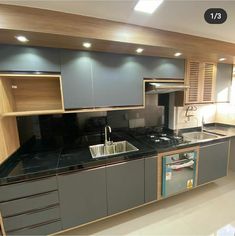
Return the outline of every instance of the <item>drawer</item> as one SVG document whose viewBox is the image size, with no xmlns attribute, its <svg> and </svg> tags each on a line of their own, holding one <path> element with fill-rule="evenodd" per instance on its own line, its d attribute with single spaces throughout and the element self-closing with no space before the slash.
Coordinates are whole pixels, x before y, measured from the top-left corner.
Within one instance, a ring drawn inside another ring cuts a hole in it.
<svg viewBox="0 0 235 236">
<path fill-rule="evenodd" d="M 10 231 L 19 229 L 27 227 L 34 225 L 41 224 L 41 223 L 51 221 L 60 219 L 60 211 L 58 206 L 54 207 L 48 208 L 47 209 L 20 215 L 16 216 L 8 217 L 3 219 L 4 225 L 4 227 L 7 232 Z"/>
<path fill-rule="evenodd" d="M 56 221 L 50 223 L 47 223 L 39 225 L 26 228 L 19 230 L 9 232 L 8 235 L 46 235 L 54 233 L 62 230 L 62 225 L 60 220 Z"/>
<path fill-rule="evenodd" d="M 58 195 L 58 191 L 53 191 L 53 192 L 36 195 L 23 198 L 16 200 L 0 203 L 0 210 L 2 214 L 3 217 L 16 215 L 25 213 L 29 211 L 38 210 L 59 203 Z"/>
<path fill-rule="evenodd" d="M 52 177 L 48 178 L 38 180 L 30 181 L 29 181 L 3 186 L 0 187 L 0 193 L 1 191 L 0 198 L 0 202 L 7 201 L 14 199 L 20 198 L 32 195 L 50 191 L 57 190 L 57 184 L 56 177 Z"/>
</svg>

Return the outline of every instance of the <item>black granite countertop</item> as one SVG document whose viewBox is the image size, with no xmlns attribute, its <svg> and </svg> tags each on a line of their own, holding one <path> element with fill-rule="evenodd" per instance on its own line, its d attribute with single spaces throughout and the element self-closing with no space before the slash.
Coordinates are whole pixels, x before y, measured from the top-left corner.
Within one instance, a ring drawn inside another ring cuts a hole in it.
<svg viewBox="0 0 235 236">
<path fill-rule="evenodd" d="M 59 145 L 52 143 L 43 142 L 42 140 L 37 140 L 33 139 L 21 148 L 5 161 L 0 167 L 0 185 L 3 185 L 38 178 L 64 173 L 70 171 L 78 171 L 112 164 L 125 161 L 154 156 L 160 153 L 198 145 L 201 145 L 220 141 L 235 136 L 235 127 L 221 124 L 211 124 L 205 127 L 206 131 L 214 132 L 223 136 L 219 137 L 218 139 L 205 142 L 190 142 L 172 146 L 165 148 L 157 148 L 146 140 L 143 136 L 137 137 L 125 131 L 114 132 L 112 139 L 114 141 L 120 141 L 127 140 L 140 150 L 138 151 L 106 157 L 98 158 L 92 158 L 89 149 L 89 145 L 94 145 L 103 143 L 102 137 L 100 135 L 96 135 L 81 137 L 70 144 L 62 147 Z M 182 132 L 197 131 L 197 129 L 190 129 Z M 85 143 L 80 141 L 84 139 L 87 141 Z"/>
<path fill-rule="evenodd" d="M 49 176 L 76 170 L 78 171 L 116 163 L 126 161 L 157 155 L 156 150 L 152 147 L 144 142 L 128 135 L 124 132 L 113 134 L 113 141 L 121 141 L 126 140 L 139 149 L 138 151 L 106 157 L 98 158 L 92 158 L 89 149 L 89 145 L 94 145 L 102 143 L 99 136 L 90 138 L 92 141 L 87 141 L 86 145 L 81 145 L 79 141 L 63 147 L 58 147 L 58 145 L 48 144 L 39 140 L 32 139 L 32 140 L 21 148 L 3 163 L 0 167 L 0 185 L 3 185 L 37 178 Z"/>
</svg>

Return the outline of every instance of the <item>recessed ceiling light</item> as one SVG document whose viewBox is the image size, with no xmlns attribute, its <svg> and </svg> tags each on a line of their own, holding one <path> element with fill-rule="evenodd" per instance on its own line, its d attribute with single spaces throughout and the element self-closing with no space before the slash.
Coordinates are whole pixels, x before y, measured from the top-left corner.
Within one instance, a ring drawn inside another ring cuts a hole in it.
<svg viewBox="0 0 235 236">
<path fill-rule="evenodd" d="M 84 42 L 83 45 L 85 48 L 90 48 L 91 47 L 91 43 L 87 42 Z"/>
<path fill-rule="evenodd" d="M 182 53 L 178 52 L 173 55 L 176 57 L 178 57 L 182 55 Z"/>
<path fill-rule="evenodd" d="M 225 58 L 220 58 L 219 61 L 225 61 L 227 59 Z"/>
<path fill-rule="evenodd" d="M 15 37 L 18 41 L 23 42 L 25 43 L 29 41 L 25 36 L 15 36 Z"/>
<path fill-rule="evenodd" d="M 164 0 L 139 0 L 136 5 L 134 9 L 134 10 L 147 13 L 150 14 L 152 14 L 160 5 L 163 1 Z"/>
<path fill-rule="evenodd" d="M 142 53 L 144 49 L 142 48 L 137 48 L 136 51 L 138 53 Z"/>
</svg>

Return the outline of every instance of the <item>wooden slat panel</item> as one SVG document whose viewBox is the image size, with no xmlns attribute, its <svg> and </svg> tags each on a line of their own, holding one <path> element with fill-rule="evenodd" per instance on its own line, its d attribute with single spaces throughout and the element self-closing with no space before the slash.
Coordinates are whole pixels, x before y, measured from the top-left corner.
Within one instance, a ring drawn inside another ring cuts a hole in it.
<svg viewBox="0 0 235 236">
<path fill-rule="evenodd" d="M 199 92 L 200 82 L 200 63 L 198 62 L 192 61 L 188 61 L 187 68 L 186 84 L 190 86 L 186 93 L 186 103 L 195 103 L 199 102 L 199 96 L 200 90 Z"/>
<path fill-rule="evenodd" d="M 204 63 L 203 66 L 203 82 L 202 97 L 202 102 L 212 102 L 214 101 L 214 97 L 215 81 L 215 67 L 216 67 L 214 63 Z"/>
</svg>

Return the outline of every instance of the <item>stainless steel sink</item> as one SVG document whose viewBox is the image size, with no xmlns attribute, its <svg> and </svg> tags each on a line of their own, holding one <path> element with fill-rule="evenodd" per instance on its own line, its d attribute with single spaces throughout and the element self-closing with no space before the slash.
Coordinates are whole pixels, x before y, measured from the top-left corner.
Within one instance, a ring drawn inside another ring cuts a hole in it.
<svg viewBox="0 0 235 236">
<path fill-rule="evenodd" d="M 132 152 L 140 150 L 127 141 L 120 141 L 118 142 L 113 142 L 112 144 L 108 145 L 101 144 L 90 146 L 89 147 L 92 157 L 92 158 L 96 158 L 110 156 Z"/>
<path fill-rule="evenodd" d="M 203 141 L 212 140 L 218 138 L 219 136 L 214 134 L 202 132 L 191 132 L 189 133 L 184 133 L 183 136 L 185 140 L 190 141 Z"/>
</svg>

